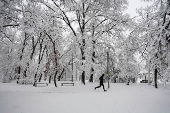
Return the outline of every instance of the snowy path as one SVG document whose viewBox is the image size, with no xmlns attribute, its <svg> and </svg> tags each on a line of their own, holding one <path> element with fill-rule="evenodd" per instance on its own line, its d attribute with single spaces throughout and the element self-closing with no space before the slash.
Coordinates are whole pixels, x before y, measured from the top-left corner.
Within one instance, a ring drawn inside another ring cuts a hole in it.
<svg viewBox="0 0 170 113">
<path fill-rule="evenodd" d="M 54 87 L 53 83 L 46 87 L 35 87 L 28 85 L 19 85 L 12 83 L 4 84 L 0 83 L 0 113 L 170 113 L 170 97 L 169 99 L 170 93 L 170 86 L 163 90 L 163 88 L 160 84 L 159 89 L 152 88 L 154 87 L 146 84 L 132 84 L 128 86 L 124 84 L 111 84 L 111 88 L 107 92 L 103 92 L 102 88 L 95 90 L 94 91 L 94 87 L 98 85 L 98 83 L 87 83 L 85 86 L 80 84 L 79 82 L 76 82 L 75 86 L 66 86 L 60 87 L 60 83 L 58 88 Z M 104 85 L 107 87 L 107 84 Z"/>
</svg>

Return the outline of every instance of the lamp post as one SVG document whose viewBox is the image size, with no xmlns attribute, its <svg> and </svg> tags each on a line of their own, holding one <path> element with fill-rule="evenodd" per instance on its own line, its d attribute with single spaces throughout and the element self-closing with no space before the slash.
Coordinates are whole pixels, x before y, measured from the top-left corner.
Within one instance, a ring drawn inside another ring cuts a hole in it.
<svg viewBox="0 0 170 113">
<path fill-rule="evenodd" d="M 109 79 L 110 81 L 109 72 L 109 55 L 110 47 L 108 47 L 107 56 L 107 70 L 108 82 L 108 88 L 109 90 L 110 86 Z"/>
<path fill-rule="evenodd" d="M 73 81 L 73 52 L 72 54 L 72 83 Z"/>
</svg>

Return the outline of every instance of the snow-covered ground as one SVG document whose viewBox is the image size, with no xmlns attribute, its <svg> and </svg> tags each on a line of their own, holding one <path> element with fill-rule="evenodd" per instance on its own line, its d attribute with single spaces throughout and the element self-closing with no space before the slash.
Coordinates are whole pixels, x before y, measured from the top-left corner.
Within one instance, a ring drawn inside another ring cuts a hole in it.
<svg viewBox="0 0 170 113">
<path fill-rule="evenodd" d="M 98 83 L 86 83 L 86 85 L 83 85 L 79 82 L 75 82 L 75 86 L 61 86 L 60 82 L 58 82 L 58 86 L 59 87 L 55 88 L 53 83 L 49 84 L 49 86 L 45 87 L 34 87 L 31 85 L 19 85 L 15 83 L 0 83 L 0 113 L 170 113 L 170 84 L 165 88 L 160 84 L 158 89 L 156 89 L 152 86 L 148 86 L 148 85 L 143 83 L 133 84 L 127 85 L 123 83 L 112 83 L 110 88 L 107 92 L 103 92 L 103 89 L 101 88 L 94 90 L 94 86 L 98 86 Z M 105 88 L 107 85 L 105 82 Z"/>
</svg>

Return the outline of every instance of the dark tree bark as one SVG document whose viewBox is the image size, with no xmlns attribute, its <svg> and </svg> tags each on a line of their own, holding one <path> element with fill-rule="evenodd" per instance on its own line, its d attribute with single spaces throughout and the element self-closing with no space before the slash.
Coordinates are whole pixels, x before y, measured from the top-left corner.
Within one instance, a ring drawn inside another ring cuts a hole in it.
<svg viewBox="0 0 170 113">
<path fill-rule="evenodd" d="M 34 37 L 32 37 L 32 51 L 30 57 L 31 61 L 33 58 L 33 54 L 34 56 L 35 50 L 38 42 L 38 40 L 36 44 L 34 44 Z"/>
<path fill-rule="evenodd" d="M 54 82 L 56 88 L 57 86 L 56 80 L 57 72 L 59 71 L 56 70 L 54 77 Z"/>
<path fill-rule="evenodd" d="M 85 86 L 85 71 L 83 71 L 82 74 L 82 82 Z"/>
<path fill-rule="evenodd" d="M 42 72 L 40 75 L 39 82 L 41 82 L 42 74 Z"/>
<path fill-rule="evenodd" d="M 64 67 L 61 73 L 58 77 L 58 81 L 62 80 L 60 79 L 63 78 L 64 69 Z"/>
<path fill-rule="evenodd" d="M 36 77 L 37 77 L 37 73 L 36 72 L 34 78 L 34 82 L 33 86 L 35 86 L 35 82 L 37 82 Z"/>
<path fill-rule="evenodd" d="M 51 80 L 52 76 L 49 76 L 49 83 L 51 83 Z"/>
<path fill-rule="evenodd" d="M 85 60 L 85 50 L 84 52 L 85 44 L 85 39 L 82 40 L 83 43 L 81 47 L 82 60 L 83 61 Z M 82 82 L 85 86 L 85 71 L 83 71 L 82 74 Z M 82 65 L 84 65 L 84 63 L 82 61 Z"/>
<path fill-rule="evenodd" d="M 17 69 L 17 72 L 15 73 L 20 74 L 21 70 L 21 66 L 19 66 L 15 69 Z M 17 78 L 17 85 L 19 83 L 20 75 L 18 75 Z"/>
<path fill-rule="evenodd" d="M 89 82 L 93 82 L 93 74 L 94 70 L 92 66 L 91 71 L 92 74 L 90 76 Z"/>
<path fill-rule="evenodd" d="M 27 38 L 28 38 L 26 32 L 25 33 L 25 34 L 23 46 L 21 52 L 22 52 L 20 58 L 20 62 L 22 59 L 23 55 L 26 44 Z"/>
<path fill-rule="evenodd" d="M 95 47 L 96 41 L 95 40 L 91 40 L 93 41 L 93 49 L 92 58 L 92 62 L 95 63 Z M 93 79 L 94 69 L 95 68 L 91 67 L 91 73 L 90 77 L 89 82 L 93 82 Z"/>
</svg>

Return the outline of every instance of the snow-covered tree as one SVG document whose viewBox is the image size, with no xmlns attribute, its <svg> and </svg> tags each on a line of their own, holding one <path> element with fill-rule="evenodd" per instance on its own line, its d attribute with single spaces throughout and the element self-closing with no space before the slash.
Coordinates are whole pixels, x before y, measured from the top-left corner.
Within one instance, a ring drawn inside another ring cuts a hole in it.
<svg viewBox="0 0 170 113">
<path fill-rule="evenodd" d="M 38 79 L 42 77 L 37 75 L 42 75 L 42 72 L 44 71 L 49 72 L 50 70 L 42 70 L 45 68 L 45 64 L 49 61 L 49 59 L 53 61 L 54 69 L 51 70 L 55 72 L 50 72 L 54 74 L 54 80 L 55 86 L 57 86 L 56 81 L 57 71 L 58 73 L 57 64 L 59 59 L 58 59 L 55 57 L 54 58 L 56 60 L 53 60 L 53 58 L 51 56 L 55 56 L 59 53 L 63 50 L 61 49 L 62 29 L 63 31 L 62 23 L 55 18 L 54 14 L 47 10 L 42 8 L 42 6 L 36 2 L 28 2 L 25 6 L 23 10 L 23 18 L 21 21 L 22 25 L 21 30 L 22 28 L 23 33 L 27 34 L 28 38 L 27 42 L 27 46 L 29 50 L 30 51 L 25 51 L 24 54 L 25 54 L 24 61 L 26 64 L 29 63 L 29 65 L 35 65 L 33 66 L 37 68 L 28 68 L 30 69 L 34 69 L 29 71 L 33 72 L 30 76 L 34 75 L 35 82 L 37 82 Z M 23 55 L 23 51 L 21 51 L 22 54 L 20 55 Z M 60 52 L 55 52 L 58 51 Z"/>
<path fill-rule="evenodd" d="M 61 14 L 55 16 L 62 20 L 63 20 L 65 24 L 69 27 L 72 34 L 70 38 L 72 38 L 72 43 L 75 43 L 75 40 L 78 48 L 81 53 L 80 52 L 80 57 L 76 58 L 80 60 L 82 67 L 81 65 L 82 77 L 82 81 L 85 85 L 85 76 L 90 76 L 91 80 L 89 81 L 92 81 L 93 76 L 96 72 L 96 70 L 94 69 L 96 62 L 95 60 L 97 56 L 96 52 L 97 46 L 96 46 L 98 42 L 102 42 L 109 43 L 109 38 L 112 39 L 117 36 L 121 34 L 122 28 L 122 26 L 124 26 L 128 23 L 128 19 L 126 15 L 123 15 L 123 10 L 126 8 L 127 2 L 126 0 L 114 0 L 116 1 L 108 0 L 97 0 L 99 1 L 93 0 L 67 0 L 63 1 L 54 0 L 50 1 L 42 1 L 40 2 L 49 8 L 49 9 L 55 13 L 59 11 L 60 13 Z M 106 34 L 112 34 L 111 37 L 106 37 Z M 88 67 L 89 69 L 85 68 Z"/>
<path fill-rule="evenodd" d="M 134 78 L 137 77 L 139 72 L 139 68 L 137 62 L 135 58 L 135 54 L 137 50 L 134 48 L 136 48 L 134 44 L 131 42 L 134 40 L 131 40 L 127 39 L 124 44 L 123 47 L 122 52 L 121 50 L 119 55 L 118 62 L 119 60 L 118 66 L 121 72 L 120 72 L 119 76 L 122 77 L 126 77 L 128 81 L 130 78 Z"/>
<path fill-rule="evenodd" d="M 2 15 L 0 19 L 3 20 L 1 24 L 1 43 L 2 48 L 1 50 L 2 54 L 1 55 L 1 60 L 3 61 L 1 64 L 5 74 L 4 81 L 12 75 L 15 75 L 15 72 L 18 73 L 18 78 L 35 78 L 35 82 L 36 81 L 41 77 L 37 75 L 42 75 L 43 70 L 44 72 L 45 64 L 50 55 L 51 54 L 55 54 L 56 51 L 62 52 L 61 41 L 62 43 L 62 33 L 63 27 L 61 22 L 55 18 L 54 13 L 52 13 L 46 9 L 45 9 L 38 3 L 34 1 L 9 1 L 3 0 L 5 1 L 0 1 L 1 3 L 1 8 L 0 6 L 2 12 L 0 14 Z M 7 72 L 9 73 L 11 74 L 7 74 Z"/>
<path fill-rule="evenodd" d="M 20 2 L 18 0 L 14 1 L 5 0 L 1 1 L 0 2 L 0 52 L 1 50 L 0 59 L 1 63 L 0 64 L 1 65 L 0 72 L 1 73 L 0 76 L 1 77 L 3 78 L 3 82 L 8 82 L 10 78 L 11 79 L 14 79 L 15 75 L 15 70 L 17 51 L 17 47 L 19 46 L 18 42 L 18 38 L 16 33 L 17 31 L 18 25 L 19 27 L 19 23 L 18 21 L 20 12 L 19 5 Z"/>
<path fill-rule="evenodd" d="M 142 43 L 139 45 L 143 44 L 144 45 L 142 48 L 139 46 L 143 57 L 147 62 L 148 69 L 150 64 L 151 69 L 154 73 L 154 77 L 153 75 L 154 80 L 153 82 L 156 88 L 157 88 L 157 78 L 159 77 L 163 77 L 164 75 L 164 74 L 168 68 L 169 64 L 168 55 L 169 57 L 169 26 L 170 22 L 169 18 L 170 2 L 169 0 L 157 0 L 153 2 L 153 5 L 146 7 L 148 8 L 142 9 L 141 9 L 138 11 L 141 18 L 139 22 L 140 22 L 138 29 L 140 29 L 140 32 L 138 36 L 139 36 Z M 166 79 L 169 77 L 165 77 Z"/>
</svg>

